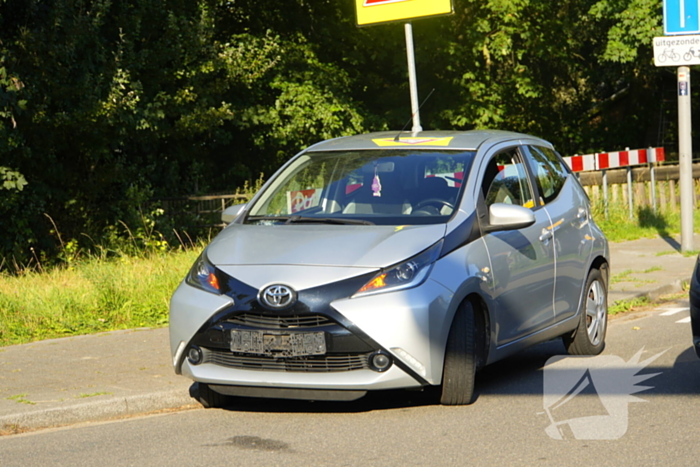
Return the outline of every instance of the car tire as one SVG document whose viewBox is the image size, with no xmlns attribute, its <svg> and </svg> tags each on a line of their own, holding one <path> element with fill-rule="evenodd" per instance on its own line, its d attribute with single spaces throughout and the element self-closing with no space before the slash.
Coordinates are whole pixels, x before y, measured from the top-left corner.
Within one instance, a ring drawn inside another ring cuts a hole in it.
<svg viewBox="0 0 700 467">
<path fill-rule="evenodd" d="M 599 355 L 605 347 L 605 337 L 608 319 L 607 312 L 607 289 L 600 270 L 592 269 L 589 273 L 586 284 L 586 292 L 583 299 L 581 316 L 577 329 L 571 334 L 562 337 L 567 350 L 570 355 Z"/>
<path fill-rule="evenodd" d="M 443 369 L 442 389 L 440 403 L 444 405 L 467 405 L 473 403 L 475 399 L 474 385 L 477 362 L 475 315 L 473 304 L 467 300 L 461 304 L 453 320 L 448 337 L 445 354 Z"/>
<path fill-rule="evenodd" d="M 221 408 L 226 406 L 229 398 L 213 390 L 206 383 L 197 383 L 197 387 L 191 393 L 192 397 L 196 399 L 205 409 L 213 408 Z"/>
</svg>

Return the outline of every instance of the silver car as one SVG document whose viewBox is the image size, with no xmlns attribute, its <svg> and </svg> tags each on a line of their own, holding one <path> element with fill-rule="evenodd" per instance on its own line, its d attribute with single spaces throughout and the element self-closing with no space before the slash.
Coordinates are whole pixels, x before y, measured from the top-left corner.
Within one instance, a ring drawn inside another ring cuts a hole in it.
<svg viewBox="0 0 700 467">
<path fill-rule="evenodd" d="M 591 217 L 589 201 L 577 179 L 548 142 L 532 136 L 501 131 L 470 131 L 466 132 L 378 133 L 328 140 L 307 148 L 284 165 L 247 205 L 229 207 L 222 216 L 228 225 L 205 249 L 171 299 L 170 338 L 174 370 L 196 382 L 191 393 L 206 407 L 222 407 L 230 396 L 319 400 L 354 400 L 373 390 L 412 389 L 440 386 L 440 403 L 453 405 L 473 403 L 476 370 L 543 341 L 561 337 L 570 354 L 595 355 L 603 350 L 607 324 L 608 244 Z"/>
</svg>

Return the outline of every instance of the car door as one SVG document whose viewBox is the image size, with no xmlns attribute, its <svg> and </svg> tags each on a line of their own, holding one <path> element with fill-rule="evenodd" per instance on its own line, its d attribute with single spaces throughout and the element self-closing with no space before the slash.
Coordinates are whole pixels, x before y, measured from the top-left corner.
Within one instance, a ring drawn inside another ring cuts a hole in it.
<svg viewBox="0 0 700 467">
<path fill-rule="evenodd" d="M 535 192 L 520 150 L 516 146 L 497 151 L 485 165 L 481 184 L 482 198 L 478 203 L 483 203 L 487 213 L 490 205 L 500 203 L 520 205 L 532 209 L 536 220 L 533 226 L 521 229 L 486 233 L 483 237 L 491 263 L 491 289 L 495 320 L 494 326 L 498 347 L 510 343 L 551 325 L 554 319 L 553 298 L 555 270 L 553 244 L 551 238 L 551 222 L 546 210 L 535 203 Z"/>
<path fill-rule="evenodd" d="M 525 156 L 532 169 L 541 200 L 552 221 L 552 231 L 556 262 L 556 275 L 554 289 L 554 308 L 557 321 L 573 316 L 576 312 L 587 275 L 587 266 L 593 245 L 589 222 L 590 216 L 589 204 L 585 194 L 575 177 L 567 168 L 559 156 L 553 149 L 542 146 L 531 145 L 526 148 Z"/>
</svg>

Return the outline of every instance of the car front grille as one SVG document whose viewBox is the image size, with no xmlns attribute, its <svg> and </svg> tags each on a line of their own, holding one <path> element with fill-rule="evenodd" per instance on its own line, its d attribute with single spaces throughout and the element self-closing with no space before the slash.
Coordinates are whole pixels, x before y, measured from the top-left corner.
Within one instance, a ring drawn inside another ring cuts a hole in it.
<svg viewBox="0 0 700 467">
<path fill-rule="evenodd" d="M 235 354 L 231 352 L 207 349 L 203 349 L 203 363 L 209 363 L 237 369 L 271 371 L 325 373 L 368 369 L 368 354 L 347 354 L 301 357 L 288 358 L 282 359 L 264 356 Z"/>
<path fill-rule="evenodd" d="M 309 328 L 325 326 L 335 324 L 331 319 L 321 315 L 295 316 L 274 316 L 246 313 L 232 316 L 225 320 L 232 324 L 253 327 L 272 329 Z"/>
</svg>

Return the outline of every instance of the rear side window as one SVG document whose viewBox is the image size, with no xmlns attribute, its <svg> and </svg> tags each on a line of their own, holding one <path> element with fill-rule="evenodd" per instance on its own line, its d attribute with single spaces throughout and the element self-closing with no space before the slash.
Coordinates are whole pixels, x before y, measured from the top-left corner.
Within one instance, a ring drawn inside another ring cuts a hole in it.
<svg viewBox="0 0 700 467">
<path fill-rule="evenodd" d="M 556 152 L 549 148 L 534 146 L 528 146 L 528 154 L 541 198 L 541 204 L 547 204 L 556 198 L 561 190 L 568 176 L 568 172 L 563 162 Z"/>
</svg>

